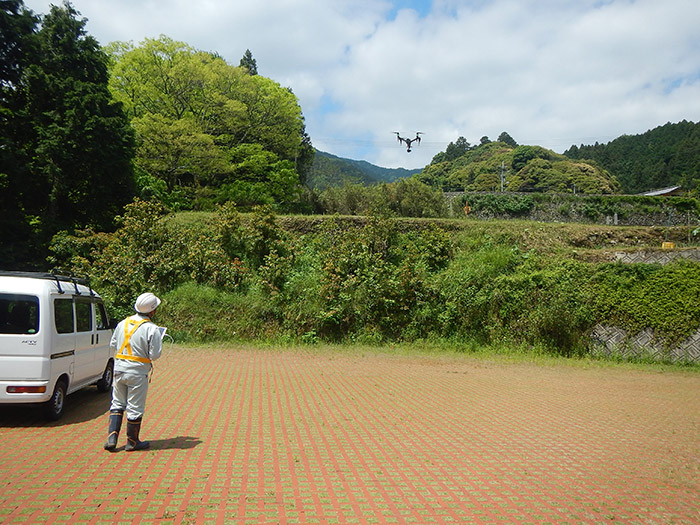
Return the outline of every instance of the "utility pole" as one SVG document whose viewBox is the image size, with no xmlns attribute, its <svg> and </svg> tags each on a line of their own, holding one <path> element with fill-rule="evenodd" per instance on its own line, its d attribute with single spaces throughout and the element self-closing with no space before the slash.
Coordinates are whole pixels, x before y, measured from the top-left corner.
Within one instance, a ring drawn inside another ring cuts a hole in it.
<svg viewBox="0 0 700 525">
<path fill-rule="evenodd" d="M 505 179 L 505 175 L 507 171 L 506 172 L 504 162 L 503 160 L 501 164 L 500 181 L 500 192 L 504 192 Z"/>
</svg>

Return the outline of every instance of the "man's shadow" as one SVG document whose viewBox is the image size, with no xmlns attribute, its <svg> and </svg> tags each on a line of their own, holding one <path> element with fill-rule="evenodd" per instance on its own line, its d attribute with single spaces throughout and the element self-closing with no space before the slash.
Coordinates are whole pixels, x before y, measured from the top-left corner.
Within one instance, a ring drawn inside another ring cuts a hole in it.
<svg viewBox="0 0 700 525">
<path fill-rule="evenodd" d="M 188 436 L 176 436 L 178 437 L 159 439 L 146 439 L 150 444 L 150 448 L 145 450 L 165 450 L 172 449 L 185 450 L 194 448 L 203 442 L 198 437 Z M 114 450 L 114 452 L 119 452 L 124 450 L 125 446 L 121 446 Z"/>
<path fill-rule="evenodd" d="M 160 450 L 165 449 L 177 449 L 184 450 L 194 448 L 203 442 L 198 437 L 188 436 L 178 436 L 173 438 L 160 439 L 156 440 L 150 440 L 151 448 Z"/>
</svg>

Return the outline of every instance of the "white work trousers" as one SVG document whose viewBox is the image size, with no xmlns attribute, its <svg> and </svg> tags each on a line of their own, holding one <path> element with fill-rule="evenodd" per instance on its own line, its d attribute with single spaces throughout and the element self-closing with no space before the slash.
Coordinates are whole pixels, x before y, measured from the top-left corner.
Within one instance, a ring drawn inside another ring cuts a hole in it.
<svg viewBox="0 0 700 525">
<path fill-rule="evenodd" d="M 117 372 L 114 377 L 111 410 L 125 410 L 127 419 L 133 421 L 142 418 L 145 411 L 146 398 L 149 384 L 148 375 Z"/>
</svg>

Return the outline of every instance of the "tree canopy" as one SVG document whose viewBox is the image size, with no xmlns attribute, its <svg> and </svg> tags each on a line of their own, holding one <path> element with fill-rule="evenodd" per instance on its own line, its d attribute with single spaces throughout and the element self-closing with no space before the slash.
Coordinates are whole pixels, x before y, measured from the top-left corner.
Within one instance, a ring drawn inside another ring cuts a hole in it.
<svg viewBox="0 0 700 525">
<path fill-rule="evenodd" d="M 231 198 L 243 199 L 246 204 L 279 203 L 293 198 L 300 181 L 299 171 L 311 148 L 310 141 L 305 135 L 303 115 L 295 95 L 272 80 L 250 72 L 254 59 L 243 67 L 231 66 L 217 55 L 198 50 L 162 35 L 159 39 L 147 39 L 138 46 L 117 42 L 108 46 L 112 60 L 110 86 L 115 98 L 124 104 L 136 132 L 138 142 L 135 161 L 137 167 L 153 179 L 163 181 L 169 193 L 184 188 L 196 198 L 195 207 L 206 207 L 207 202 L 222 202 Z M 192 201 L 180 204 L 187 207 Z M 255 163 L 256 169 L 248 169 Z"/>
</svg>

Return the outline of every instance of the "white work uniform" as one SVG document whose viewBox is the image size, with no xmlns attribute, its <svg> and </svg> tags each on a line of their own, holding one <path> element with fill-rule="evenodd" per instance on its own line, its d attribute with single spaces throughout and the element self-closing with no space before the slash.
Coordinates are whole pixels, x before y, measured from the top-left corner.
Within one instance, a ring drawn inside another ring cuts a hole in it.
<svg viewBox="0 0 700 525">
<path fill-rule="evenodd" d="M 144 413 L 149 382 L 148 375 L 152 368 L 152 361 L 156 360 L 161 356 L 162 346 L 162 339 L 158 328 L 146 315 L 136 314 L 121 321 L 115 329 L 110 343 L 112 347 L 116 349 L 115 359 L 113 392 L 111 410 L 125 410 L 128 420 L 134 421 L 141 418 Z"/>
</svg>

